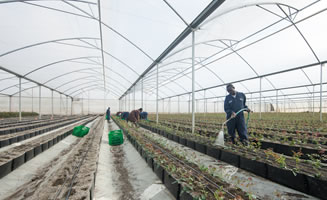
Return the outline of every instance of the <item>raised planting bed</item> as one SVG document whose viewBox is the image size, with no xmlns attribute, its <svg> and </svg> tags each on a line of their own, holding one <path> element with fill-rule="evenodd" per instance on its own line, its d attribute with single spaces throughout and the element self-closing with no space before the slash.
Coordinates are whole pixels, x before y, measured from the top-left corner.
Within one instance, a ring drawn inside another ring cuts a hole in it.
<svg viewBox="0 0 327 200">
<path fill-rule="evenodd" d="M 222 199 L 233 199 L 229 194 L 234 194 L 236 199 L 249 199 L 246 193 L 237 188 L 226 183 L 216 177 L 213 177 L 206 172 L 201 170 L 198 166 L 192 164 L 175 154 L 166 149 L 158 143 L 146 137 L 147 133 L 143 133 L 140 129 L 127 128 L 120 124 L 120 119 L 112 118 L 124 132 L 128 139 L 134 141 L 134 146 L 142 156 L 147 155 L 147 162 L 153 159 L 153 170 L 158 177 L 176 199 L 199 199 L 200 197 L 203 199 L 214 199 L 218 197 Z M 210 185 L 204 177 L 210 177 L 211 183 L 215 183 L 214 185 Z M 218 192 L 214 194 L 209 192 L 211 191 Z M 229 190 L 228 194 L 223 191 Z M 138 150 L 142 147 L 142 151 Z M 190 166 L 194 171 L 190 170 Z M 148 152 L 145 154 L 142 152 Z"/>
<path fill-rule="evenodd" d="M 315 160 L 316 163 L 306 160 L 302 160 L 298 157 L 294 158 L 287 157 L 274 152 L 272 150 L 250 149 L 246 147 L 232 145 L 225 148 L 208 145 L 212 142 L 208 141 L 206 147 L 206 154 L 230 164 L 269 179 L 273 181 L 305 193 L 321 198 L 325 198 L 327 195 L 327 190 L 325 190 L 325 185 L 319 183 L 326 183 L 327 175 L 327 168 L 319 164 L 320 160 Z M 314 189 L 308 185 L 309 179 L 316 188 Z M 180 134 L 179 136 L 180 140 L 183 138 Z M 194 144 L 199 143 L 193 140 Z M 297 164 L 295 160 L 300 161 Z M 317 167 L 312 167 L 316 165 L 320 165 Z M 184 138 L 188 141 L 191 139 Z M 166 126 L 166 132 L 168 131 Z M 173 134 L 173 130 L 172 132 L 169 134 Z"/>
<path fill-rule="evenodd" d="M 63 139 L 70 134 L 71 134 L 74 126 L 69 126 L 71 127 L 68 127 L 63 130 L 57 131 L 50 135 L 46 135 L 34 140 L 28 142 L 19 146 L 16 146 L 9 149 L 0 153 L 0 158 L 1 156 L 0 163 L 0 178 L 4 177 L 12 171 L 16 169 L 20 166 L 26 162 L 30 160 L 49 148 L 49 142 L 54 140 L 55 138 L 57 142 L 58 142 Z M 88 120 L 81 123 L 79 124 L 86 124 L 91 121 L 93 120 L 93 118 Z"/>
<path fill-rule="evenodd" d="M 49 125 L 66 121 L 70 119 L 73 119 L 77 117 L 70 118 L 72 117 L 65 119 L 48 120 L 42 121 L 37 121 L 37 123 L 33 123 L 20 124 L 17 126 L 12 126 L 4 128 L 0 128 L 0 135 L 12 134 L 17 132 L 22 131 L 38 128 L 45 126 L 49 126 Z"/>
<path fill-rule="evenodd" d="M 302 153 L 300 157 L 302 159 L 307 159 L 305 160 L 311 159 L 309 155 L 313 155 L 318 154 L 321 158 L 320 157 L 321 162 L 326 163 L 327 163 L 327 146 L 323 145 L 315 144 L 298 144 L 300 145 L 285 143 L 284 140 L 278 141 L 274 141 L 258 138 L 253 138 L 249 137 L 251 142 L 250 144 L 255 143 L 256 148 L 264 149 L 268 149 L 271 148 L 274 152 L 283 154 L 289 156 L 293 156 L 294 152 L 298 152 L 301 151 Z M 167 126 L 174 131 L 171 132 L 175 133 L 174 129 L 179 129 L 176 131 L 182 132 L 184 132 L 179 130 L 183 130 L 187 132 L 188 132 L 192 131 L 190 127 L 184 127 L 176 124 L 170 123 L 164 122 L 166 123 L 158 123 L 162 125 L 154 125 L 158 127 L 165 128 L 166 130 Z M 214 132 L 207 129 L 206 129 L 205 133 L 203 137 L 207 138 L 207 140 L 213 138 L 217 137 L 217 133 Z M 230 140 L 228 135 L 225 135 L 225 138 L 227 138 L 227 140 Z M 155 124 L 151 122 L 147 124 Z M 199 134 L 197 134 L 198 138 Z M 210 137 L 213 136 L 215 137 Z"/>
<path fill-rule="evenodd" d="M 82 117 L 82 118 L 70 120 L 67 120 L 63 122 L 62 121 L 51 125 L 39 128 L 28 130 L 21 132 L 15 133 L 13 134 L 0 136 L 0 148 L 10 145 L 14 143 L 22 141 L 42 134 L 56 129 L 79 121 L 83 119 L 85 119 L 85 117 Z"/>
</svg>

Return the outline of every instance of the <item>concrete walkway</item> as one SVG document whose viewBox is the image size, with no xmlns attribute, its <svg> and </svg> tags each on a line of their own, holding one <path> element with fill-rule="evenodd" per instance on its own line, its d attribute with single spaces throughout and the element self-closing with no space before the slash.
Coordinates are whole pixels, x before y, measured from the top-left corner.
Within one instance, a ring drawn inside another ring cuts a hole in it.
<svg viewBox="0 0 327 200">
<path fill-rule="evenodd" d="M 109 146 L 108 135 L 109 130 L 116 130 L 120 128 L 112 121 L 108 124 L 106 121 L 104 128 L 101 144 L 95 186 L 95 200 L 123 200 L 130 199 L 153 200 L 163 200 L 161 199 L 170 200 L 175 199 L 169 192 L 149 167 L 144 160 L 134 148 L 130 142 L 126 138 L 123 145 L 112 147 L 114 146 Z"/>
</svg>

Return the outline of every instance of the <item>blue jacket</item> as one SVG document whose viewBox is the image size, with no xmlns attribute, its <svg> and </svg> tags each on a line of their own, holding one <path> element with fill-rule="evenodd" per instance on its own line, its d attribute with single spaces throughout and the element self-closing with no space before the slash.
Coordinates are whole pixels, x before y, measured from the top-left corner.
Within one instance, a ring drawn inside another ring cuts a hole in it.
<svg viewBox="0 0 327 200">
<path fill-rule="evenodd" d="M 148 113 L 146 112 L 141 112 L 140 115 L 140 119 L 144 119 L 147 120 L 148 118 Z"/>
<path fill-rule="evenodd" d="M 108 116 L 108 120 L 110 117 L 110 109 L 107 109 L 106 114 Z"/>
<path fill-rule="evenodd" d="M 236 92 L 236 96 L 235 98 L 231 95 L 230 94 L 226 96 L 224 104 L 224 109 L 226 113 L 226 118 L 229 119 L 232 113 L 232 112 L 236 112 L 235 113 L 244 108 L 248 108 L 247 107 L 245 103 L 246 103 L 246 97 L 243 93 L 239 92 Z M 243 112 L 242 112 L 237 115 L 240 117 L 244 117 Z"/>
</svg>

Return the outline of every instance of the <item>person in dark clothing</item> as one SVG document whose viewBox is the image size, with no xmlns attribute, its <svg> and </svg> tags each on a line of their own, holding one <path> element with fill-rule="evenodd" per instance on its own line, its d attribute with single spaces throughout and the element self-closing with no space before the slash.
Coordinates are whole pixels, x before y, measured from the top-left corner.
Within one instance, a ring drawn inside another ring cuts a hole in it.
<svg viewBox="0 0 327 200">
<path fill-rule="evenodd" d="M 148 113 L 146 112 L 141 112 L 140 115 L 140 119 L 147 120 L 148 119 L 147 116 L 148 118 Z"/>
<path fill-rule="evenodd" d="M 121 115 L 121 119 L 128 121 L 129 112 L 123 112 Z"/>
<path fill-rule="evenodd" d="M 137 110 L 133 110 L 129 115 L 128 118 L 128 122 L 130 122 L 136 126 L 137 128 L 138 124 L 138 123 L 140 119 L 140 113 L 141 113 L 143 109 L 141 108 Z"/>
<path fill-rule="evenodd" d="M 247 110 L 245 111 L 250 112 L 250 110 L 246 105 L 246 97 L 243 93 L 239 92 L 236 91 L 234 86 L 232 84 L 228 84 L 226 88 L 229 94 L 229 95 L 226 96 L 224 103 L 224 109 L 226 113 L 226 118 L 228 119 L 232 117 L 234 119 L 232 119 L 228 122 L 227 123 L 228 132 L 231 137 L 233 144 L 235 144 L 235 130 L 237 130 L 239 136 L 241 141 L 244 145 L 248 145 L 247 127 L 246 126 L 243 112 L 242 112 L 237 115 L 236 114 L 240 109 L 246 108 Z"/>
<path fill-rule="evenodd" d="M 109 123 L 110 119 L 110 108 L 109 106 L 106 112 L 106 118 L 108 121 Z"/>
</svg>

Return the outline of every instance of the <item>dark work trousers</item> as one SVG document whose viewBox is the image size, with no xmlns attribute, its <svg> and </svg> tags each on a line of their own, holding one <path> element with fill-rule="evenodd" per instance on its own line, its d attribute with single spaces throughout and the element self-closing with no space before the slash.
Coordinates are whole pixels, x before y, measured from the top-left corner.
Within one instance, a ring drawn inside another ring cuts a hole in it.
<svg viewBox="0 0 327 200">
<path fill-rule="evenodd" d="M 246 140 L 248 140 L 247 132 L 247 128 L 245 122 L 244 115 L 241 114 L 235 117 L 235 118 L 230 120 L 227 124 L 228 132 L 232 138 L 233 143 L 235 139 L 235 130 L 237 130 L 239 136 L 241 141 Z"/>
</svg>

